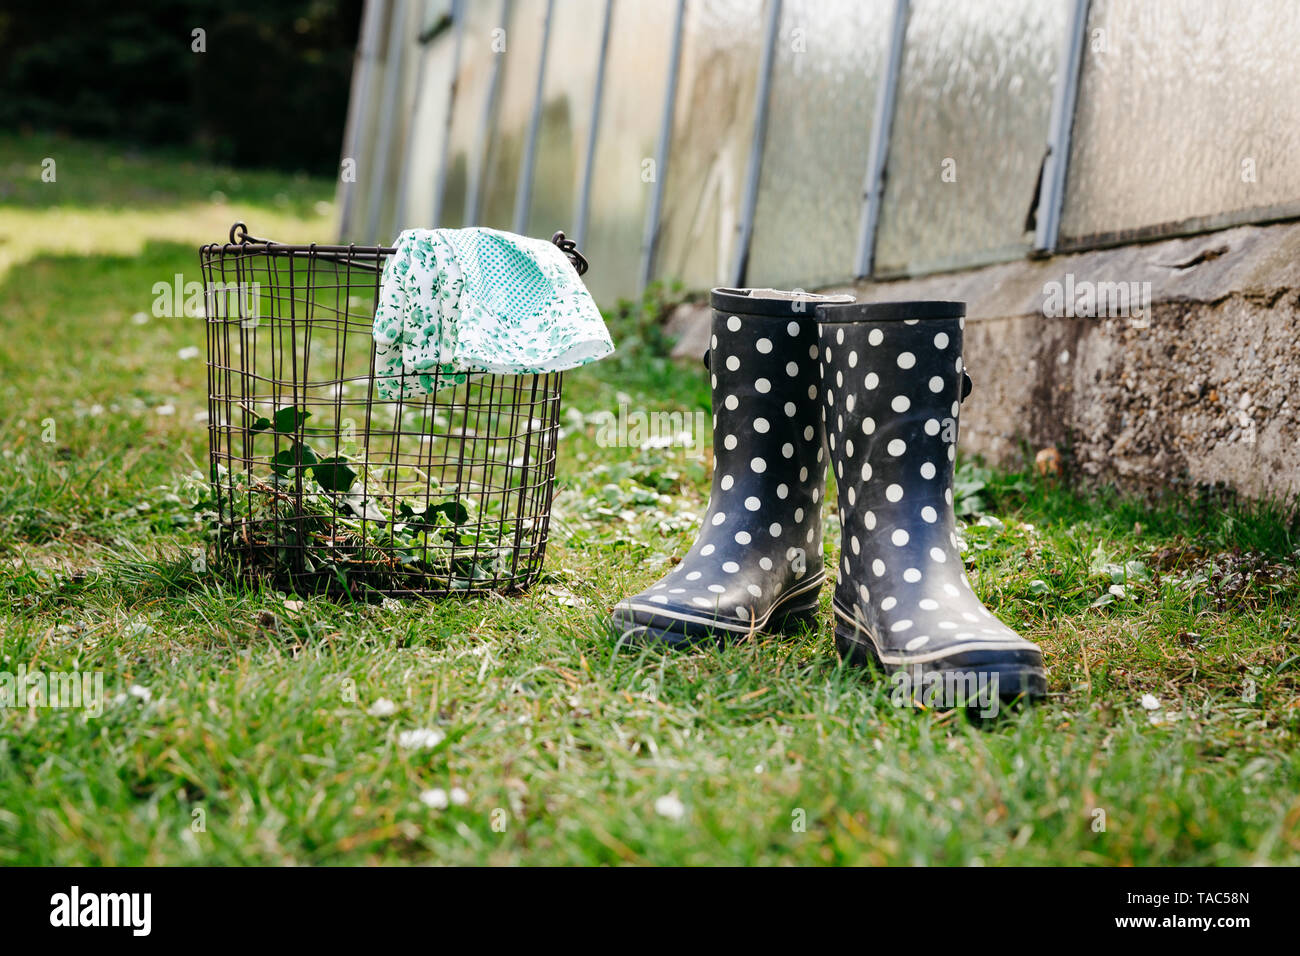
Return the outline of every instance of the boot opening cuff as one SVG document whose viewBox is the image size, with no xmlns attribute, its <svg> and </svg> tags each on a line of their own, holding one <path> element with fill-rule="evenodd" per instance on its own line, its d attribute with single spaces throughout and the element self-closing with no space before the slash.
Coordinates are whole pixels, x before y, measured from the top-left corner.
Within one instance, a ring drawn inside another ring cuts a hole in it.
<svg viewBox="0 0 1300 956">
<path fill-rule="evenodd" d="M 849 305 L 855 300 L 852 295 L 822 295 L 797 291 L 789 291 L 764 288 L 743 289 L 731 288 L 714 288 L 711 293 L 711 307 L 719 311 L 755 315 L 780 316 L 806 316 L 811 319 L 813 310 L 820 305 Z"/>
</svg>

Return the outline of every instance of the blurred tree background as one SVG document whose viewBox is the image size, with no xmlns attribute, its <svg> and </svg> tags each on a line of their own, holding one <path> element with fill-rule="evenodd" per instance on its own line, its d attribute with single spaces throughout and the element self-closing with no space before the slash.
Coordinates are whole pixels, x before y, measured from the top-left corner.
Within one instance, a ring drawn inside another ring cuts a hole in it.
<svg viewBox="0 0 1300 956">
<path fill-rule="evenodd" d="M 216 0 L 154 0 L 118 6 L 98 0 L 33 0 L 0 8 L 0 127 L 17 130 L 41 130 L 144 146 L 164 145 L 195 148 L 207 159 L 231 164 L 333 175 L 338 163 L 363 0 L 287 0 L 249 5 Z M 204 52 L 196 52 L 194 30 L 203 30 Z"/>
</svg>

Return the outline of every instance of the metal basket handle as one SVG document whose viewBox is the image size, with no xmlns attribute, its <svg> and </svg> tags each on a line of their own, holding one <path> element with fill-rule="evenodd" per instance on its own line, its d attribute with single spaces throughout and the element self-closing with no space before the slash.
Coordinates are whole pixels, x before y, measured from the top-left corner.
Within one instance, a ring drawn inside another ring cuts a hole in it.
<svg viewBox="0 0 1300 956">
<path fill-rule="evenodd" d="M 551 240 L 570 260 L 579 276 L 585 275 L 589 267 L 589 263 L 577 248 L 574 240 L 568 239 L 563 231 L 556 231 L 553 235 Z"/>
</svg>

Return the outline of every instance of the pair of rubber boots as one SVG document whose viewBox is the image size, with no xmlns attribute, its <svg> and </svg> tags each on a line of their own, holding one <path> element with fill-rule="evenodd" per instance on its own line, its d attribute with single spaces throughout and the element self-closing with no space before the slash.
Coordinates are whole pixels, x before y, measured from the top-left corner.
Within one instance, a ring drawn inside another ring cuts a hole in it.
<svg viewBox="0 0 1300 956">
<path fill-rule="evenodd" d="M 708 366 L 711 375 L 715 464 L 710 499 L 698 540 L 669 575 L 614 607 L 614 626 L 624 640 L 684 644 L 783 629 L 814 615 L 824 579 L 822 510 L 828 463 L 837 479 L 841 563 L 833 597 L 834 631 L 838 653 L 855 664 L 873 661 L 888 674 L 921 681 L 976 680 L 1003 699 L 1044 695 L 1047 686 L 1040 649 L 994 618 L 975 595 L 964 572 L 953 510 L 953 485 L 960 405 L 971 387 L 962 362 L 965 303 L 934 301 L 854 303 L 850 296 L 822 296 L 763 289 L 715 289 Z"/>
</svg>

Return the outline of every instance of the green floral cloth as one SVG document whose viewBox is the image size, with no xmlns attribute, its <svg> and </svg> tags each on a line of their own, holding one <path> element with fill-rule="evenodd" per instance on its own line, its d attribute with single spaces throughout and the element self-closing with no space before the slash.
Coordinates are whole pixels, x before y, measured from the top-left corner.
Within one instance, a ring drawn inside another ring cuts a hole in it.
<svg viewBox="0 0 1300 956">
<path fill-rule="evenodd" d="M 376 383 L 379 396 L 387 400 L 428 394 L 439 388 L 464 381 L 469 373 L 484 372 L 515 374 L 540 373 L 570 369 L 607 356 L 615 349 L 598 309 L 566 255 L 554 243 L 484 228 L 403 231 L 384 267 L 373 329 L 376 352 Z"/>
</svg>

